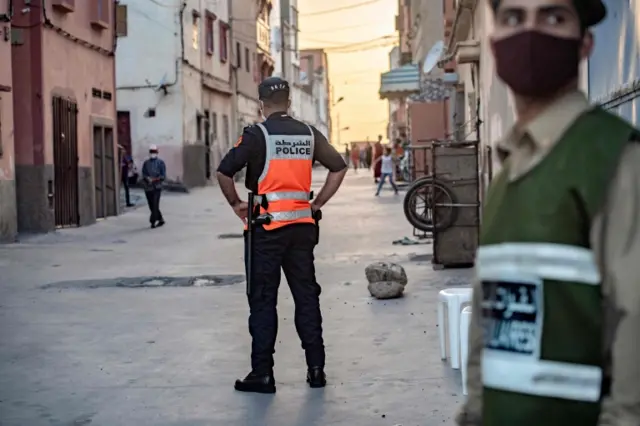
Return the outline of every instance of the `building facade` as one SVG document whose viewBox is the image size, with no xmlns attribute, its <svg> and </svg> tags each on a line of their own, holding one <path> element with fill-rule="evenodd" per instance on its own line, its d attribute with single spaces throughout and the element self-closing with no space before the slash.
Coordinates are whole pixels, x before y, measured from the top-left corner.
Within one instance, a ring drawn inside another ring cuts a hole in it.
<svg viewBox="0 0 640 426">
<path fill-rule="evenodd" d="M 605 0 L 608 12 L 606 20 L 594 28 L 595 38 L 595 45 L 593 53 L 584 74 L 591 100 L 618 114 L 640 128 L 640 2 L 629 0 Z"/>
<path fill-rule="evenodd" d="M 0 113 L 0 242 L 13 242 L 17 236 L 17 212 L 16 201 L 14 136 L 13 125 L 13 96 L 11 41 L 11 23 L 13 12 L 10 8 L 10 0 L 0 0 L 0 65 Z"/>
<path fill-rule="evenodd" d="M 407 97 L 400 96 L 388 99 L 389 113 L 389 118 L 387 128 L 387 139 L 391 142 L 398 138 L 400 138 L 402 134 L 408 134 Z M 404 64 L 402 62 L 403 54 L 400 46 L 396 46 L 389 52 L 389 70 L 399 69 Z"/>
<path fill-rule="evenodd" d="M 119 207 L 116 120 L 114 96 L 115 70 L 114 3 L 107 0 L 56 0 L 45 2 L 41 0 L 14 0 L 13 5 L 15 13 L 12 18 L 12 65 L 16 195 L 19 231 L 46 232 L 58 227 L 79 226 L 94 223 L 96 219 L 118 214 Z"/>
<path fill-rule="evenodd" d="M 456 0 L 416 0 L 404 1 L 400 0 L 398 4 L 399 13 L 396 17 L 396 28 L 398 32 L 399 45 L 398 52 L 391 52 L 390 59 L 391 70 L 381 75 L 380 97 L 390 101 L 389 132 L 390 139 L 406 134 L 413 146 L 428 148 L 433 139 L 444 139 L 449 135 L 459 119 L 452 107 L 451 97 L 455 97 L 455 90 L 458 80 L 454 64 L 450 61 L 442 68 L 435 67 L 436 63 L 428 63 L 436 45 L 444 43 L 444 39 L 452 30 Z M 414 162 L 417 175 L 427 174 L 431 171 L 430 156 L 416 156 Z"/>
<path fill-rule="evenodd" d="M 272 14 L 274 10 L 274 4 L 272 0 L 258 0 L 258 16 L 256 28 L 257 34 L 257 53 L 258 75 L 258 80 L 261 81 L 271 76 L 275 70 L 275 59 L 272 53 L 272 35 L 271 30 Z"/>
<path fill-rule="evenodd" d="M 261 4 L 256 0 L 237 0 L 231 2 L 232 46 L 232 53 L 233 61 L 231 70 L 232 74 L 233 89 L 235 93 L 235 117 L 233 129 L 234 134 L 239 134 L 244 126 L 253 124 L 259 120 L 259 111 L 257 87 L 259 79 L 259 70 L 257 61 L 258 35 L 258 23 L 256 16 L 260 15 Z"/>
<path fill-rule="evenodd" d="M 306 122 L 314 125 L 329 141 L 331 133 L 330 106 L 330 81 L 328 76 L 329 70 L 328 57 L 326 53 L 323 49 L 309 49 L 300 51 L 301 61 L 301 76 L 302 94 L 301 119 Z"/>
<path fill-rule="evenodd" d="M 138 164 L 146 157 L 150 145 L 157 145 L 161 156 L 166 162 L 168 180 L 173 184 L 186 187 L 203 186 L 215 178 L 214 172 L 222 157 L 234 143 L 234 119 L 235 109 L 231 77 L 232 64 L 230 10 L 228 2 L 213 0 L 184 0 L 171 7 L 153 2 L 138 2 L 134 0 L 123 0 L 119 2 L 120 17 L 126 17 L 126 31 L 119 31 L 116 75 L 117 87 L 118 131 L 124 146 L 129 149 Z"/>
<path fill-rule="evenodd" d="M 299 30 L 298 9 L 297 0 L 275 0 L 273 3 L 274 7 L 271 16 L 272 52 L 275 60 L 274 69 L 274 75 L 278 76 L 285 79 L 289 82 L 291 89 L 291 101 L 292 103 L 290 113 L 293 117 L 301 119 L 302 107 L 302 94 L 301 69 L 299 41 Z"/>
</svg>

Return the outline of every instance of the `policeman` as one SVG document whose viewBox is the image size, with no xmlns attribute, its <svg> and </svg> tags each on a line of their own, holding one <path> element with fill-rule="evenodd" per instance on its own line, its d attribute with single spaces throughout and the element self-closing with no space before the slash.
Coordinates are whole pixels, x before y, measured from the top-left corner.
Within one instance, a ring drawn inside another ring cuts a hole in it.
<svg viewBox="0 0 640 426">
<path fill-rule="evenodd" d="M 275 346 L 278 322 L 276 306 L 282 268 L 292 293 L 295 304 L 295 324 L 305 352 L 308 369 L 307 382 L 314 388 L 326 386 L 325 353 L 322 332 L 322 320 L 319 303 L 320 288 L 315 278 L 313 250 L 317 242 L 316 226 L 313 216 L 337 191 L 347 171 L 347 166 L 341 156 L 318 130 L 290 117 L 287 113 L 290 106 L 290 91 L 288 81 L 273 76 L 259 84 L 259 96 L 264 122 L 247 127 L 233 149 L 223 158 L 217 172 L 220 188 L 234 211 L 245 222 L 249 205 L 238 197 L 232 177 L 247 165 L 245 185 L 261 206 L 259 213 L 269 215 L 272 221 L 253 230 L 252 254 L 251 289 L 248 299 L 250 308 L 249 330 L 252 337 L 251 372 L 245 379 L 236 381 L 235 389 L 239 391 L 265 393 L 276 393 L 273 371 Z M 325 185 L 311 202 L 312 164 L 317 161 L 329 170 Z"/>
<path fill-rule="evenodd" d="M 630 124 L 598 107 L 590 106 L 578 87 L 579 63 L 590 55 L 594 41 L 589 28 L 605 19 L 606 12 L 602 0 L 492 0 L 496 23 L 490 40 L 498 75 L 513 92 L 518 122 L 496 149 L 503 167 L 491 186 L 485 202 L 476 268 L 479 280 L 474 287 L 468 368 L 469 396 L 457 420 L 460 426 L 607 426 L 640 425 L 640 165 L 640 134 Z"/>
</svg>

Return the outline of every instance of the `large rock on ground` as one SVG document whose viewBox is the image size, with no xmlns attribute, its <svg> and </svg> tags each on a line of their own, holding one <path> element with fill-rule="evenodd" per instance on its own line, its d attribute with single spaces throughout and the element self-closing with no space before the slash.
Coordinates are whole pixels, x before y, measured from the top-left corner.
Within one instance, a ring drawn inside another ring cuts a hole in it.
<svg viewBox="0 0 640 426">
<path fill-rule="evenodd" d="M 406 273 L 403 267 L 397 264 L 389 262 L 377 262 L 370 265 L 365 268 L 365 274 L 369 282 L 368 289 L 371 295 L 378 299 L 388 299 L 400 297 L 402 296 L 406 285 L 408 281 Z"/>
<path fill-rule="evenodd" d="M 368 288 L 369 291 L 372 296 L 378 299 L 388 299 L 397 298 L 402 296 L 405 288 L 405 285 L 392 281 L 381 281 L 379 282 L 375 282 L 369 283 Z"/>
<path fill-rule="evenodd" d="M 397 264 L 389 262 L 376 262 L 366 267 L 365 270 L 366 277 L 369 282 L 370 283 L 391 281 L 398 283 L 404 286 L 408 281 L 406 273 L 403 267 Z"/>
</svg>

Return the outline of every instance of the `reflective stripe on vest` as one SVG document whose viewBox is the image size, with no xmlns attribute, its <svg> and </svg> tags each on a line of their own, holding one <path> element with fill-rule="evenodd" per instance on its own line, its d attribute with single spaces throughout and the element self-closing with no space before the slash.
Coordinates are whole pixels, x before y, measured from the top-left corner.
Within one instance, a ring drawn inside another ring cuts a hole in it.
<svg viewBox="0 0 640 426">
<path fill-rule="evenodd" d="M 482 357 L 482 378 L 484 387 L 532 395 L 581 401 L 594 402 L 598 401 L 601 393 L 602 371 L 600 367 L 541 360 L 517 359 L 492 350 L 484 350 Z"/>
<path fill-rule="evenodd" d="M 310 134 L 306 135 L 286 135 L 270 134 L 263 124 L 258 124 L 265 138 L 266 146 L 265 166 L 258 180 L 258 194 L 254 200 L 260 205 L 264 197 L 269 202 L 266 209 L 261 207 L 260 214 L 271 216 L 272 222 L 268 225 L 263 225 L 264 229 L 270 230 L 292 223 L 314 223 L 309 203 L 311 192 L 311 178 L 313 161 L 314 143 L 313 130 L 308 126 Z"/>
<path fill-rule="evenodd" d="M 311 192 L 293 191 L 288 192 L 277 192 L 269 193 L 264 196 L 268 202 L 283 200 L 292 200 L 309 201 L 311 196 Z M 262 203 L 263 195 L 258 195 L 254 197 L 254 202 L 258 204 Z"/>
<path fill-rule="evenodd" d="M 600 284 L 600 274 L 592 251 L 582 247 L 545 243 L 503 243 L 494 245 L 481 246 L 478 251 L 476 265 L 478 277 L 482 282 L 492 284 L 496 294 L 487 299 L 483 294 L 482 306 L 485 330 L 485 345 L 482 357 L 482 375 L 483 385 L 488 388 L 531 395 L 597 403 L 601 395 L 602 369 L 598 366 L 540 359 L 543 338 L 544 300 L 544 280 L 551 281 L 548 285 L 581 284 L 591 288 Z"/>
<path fill-rule="evenodd" d="M 592 251 L 581 247 L 557 244 L 539 243 L 504 243 L 480 247 L 477 254 L 477 269 L 481 279 L 497 279 L 506 274 L 526 274 L 550 280 L 567 281 L 596 285 L 601 282 L 600 274 Z"/>
</svg>

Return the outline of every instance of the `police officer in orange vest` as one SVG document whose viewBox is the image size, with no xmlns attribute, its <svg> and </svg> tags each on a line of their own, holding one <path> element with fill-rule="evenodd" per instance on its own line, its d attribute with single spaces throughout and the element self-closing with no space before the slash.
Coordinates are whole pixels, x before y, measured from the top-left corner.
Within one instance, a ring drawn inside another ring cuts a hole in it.
<svg viewBox="0 0 640 426">
<path fill-rule="evenodd" d="M 251 372 L 245 379 L 236 381 L 234 389 L 245 392 L 276 393 L 273 371 L 275 346 L 278 322 L 276 307 L 282 268 L 295 301 L 295 325 L 304 349 L 308 368 L 307 381 L 313 389 L 326 386 L 325 365 L 325 352 L 322 334 L 322 319 L 319 302 L 320 288 L 315 278 L 313 250 L 317 243 L 317 230 L 314 214 L 336 193 L 347 171 L 347 167 L 342 157 L 318 130 L 289 116 L 287 112 L 290 106 L 290 90 L 288 82 L 275 76 L 263 81 L 259 86 L 259 96 L 264 122 L 245 128 L 237 143 L 222 160 L 217 172 L 220 188 L 236 214 L 246 223 L 249 204 L 241 200 L 235 188 L 233 176 L 246 166 L 246 186 L 257 202 L 256 214 L 270 217 L 270 223 L 252 228 L 251 253 L 251 290 L 248 296 L 250 309 L 249 330 L 252 337 Z M 314 199 L 311 194 L 312 166 L 316 160 L 330 171 L 323 187 Z"/>
</svg>

